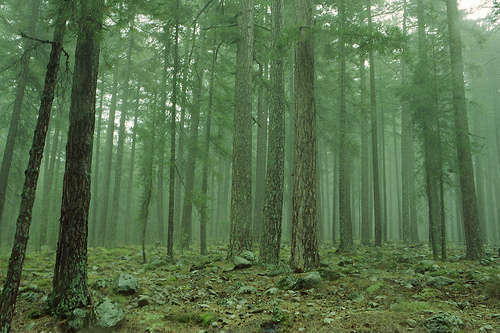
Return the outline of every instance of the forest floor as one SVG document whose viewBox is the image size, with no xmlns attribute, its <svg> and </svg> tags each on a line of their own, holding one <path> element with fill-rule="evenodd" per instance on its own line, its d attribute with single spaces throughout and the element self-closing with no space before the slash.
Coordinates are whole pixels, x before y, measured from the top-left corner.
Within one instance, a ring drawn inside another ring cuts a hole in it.
<svg viewBox="0 0 500 333">
<path fill-rule="evenodd" d="M 107 331 L 89 330 L 85 332 L 408 332 L 500 332 L 500 260 L 492 249 L 487 259 L 477 262 L 459 260 L 463 250 L 450 249 L 448 262 L 432 261 L 427 245 L 410 246 L 388 245 L 381 249 L 360 247 L 353 255 L 338 255 L 332 247 L 321 248 L 322 267 L 317 273 L 293 274 L 286 263 L 273 267 L 256 264 L 242 269 L 236 269 L 233 263 L 226 260 L 224 247 L 211 247 L 208 256 L 201 256 L 195 251 L 178 254 L 175 263 L 167 262 L 164 248 L 149 249 L 149 264 L 142 264 L 142 254 L 140 248 L 132 247 L 111 249 L 97 248 L 89 249 L 89 286 L 95 304 L 106 297 L 120 306 L 126 316 L 116 328 Z M 48 251 L 30 253 L 26 258 L 22 284 L 13 326 L 15 332 L 63 332 L 67 322 L 57 321 L 46 311 L 45 301 L 50 288 L 55 253 Z M 120 273 L 127 273 L 139 281 L 139 289 L 130 295 L 119 294 L 114 287 Z M 5 279 L 8 257 L 3 254 L 0 258 L 0 279 Z M 288 258 L 289 248 L 283 247 L 282 258 Z"/>
</svg>

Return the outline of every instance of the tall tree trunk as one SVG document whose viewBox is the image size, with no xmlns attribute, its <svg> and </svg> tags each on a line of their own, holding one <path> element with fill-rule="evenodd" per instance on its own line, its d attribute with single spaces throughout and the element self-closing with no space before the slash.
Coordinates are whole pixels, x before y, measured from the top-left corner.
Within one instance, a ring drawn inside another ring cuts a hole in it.
<svg viewBox="0 0 500 333">
<path fill-rule="evenodd" d="M 381 161 L 382 183 L 383 187 L 382 191 L 383 195 L 383 241 L 385 242 L 389 239 L 388 230 L 388 219 L 387 196 L 387 183 L 386 160 L 386 156 L 385 133 L 385 110 L 381 102 L 380 115 L 380 131 L 379 131 L 381 146 Z"/>
<path fill-rule="evenodd" d="M 92 216 L 89 222 L 90 225 L 89 242 L 91 245 L 95 244 L 96 239 L 97 219 L 97 214 L 99 207 L 99 188 L 100 182 L 99 173 L 100 175 L 101 141 L 102 118 L 104 94 L 104 89 L 105 83 L 103 78 L 101 85 L 99 106 L 97 118 L 97 126 L 95 136 L 95 152 L 94 167 L 93 188 L 93 193 L 91 201 L 91 206 Z"/>
<path fill-rule="evenodd" d="M 114 144 L 113 143 L 115 124 L 115 119 L 117 103 L 118 87 L 118 68 L 115 64 L 115 68 L 113 74 L 113 84 L 111 102 L 108 118 L 106 132 L 106 139 L 104 156 L 105 160 L 103 179 L 104 181 L 102 195 L 101 193 L 102 206 L 100 212 L 100 217 L 98 225 L 96 227 L 99 231 L 96 243 L 101 246 L 104 245 L 109 227 L 107 222 L 111 182 L 111 170 Z"/>
<path fill-rule="evenodd" d="M 375 246 L 382 247 L 382 217 L 381 213 L 380 183 L 378 157 L 378 135 L 377 114 L 376 93 L 375 70 L 374 50 L 370 48 L 369 53 L 370 75 L 370 110 L 371 120 L 372 142 L 372 161 L 373 183 L 374 220 L 375 228 Z M 367 8 L 369 28 L 373 29 L 371 9 L 371 0 L 367 0 Z"/>
<path fill-rule="evenodd" d="M 159 120 L 159 124 L 160 128 L 159 135 L 161 139 L 159 145 L 159 160 L 157 190 L 157 200 L 158 238 L 160 245 L 164 245 L 165 235 L 164 210 L 164 191 L 165 193 L 164 185 L 165 163 L 165 152 L 166 138 L 164 138 L 164 133 L 166 132 L 167 102 L 168 63 L 168 53 L 170 49 L 170 34 L 169 27 L 164 26 L 163 31 L 165 40 L 164 41 L 164 54 L 163 73 L 161 95 L 161 116 Z"/>
<path fill-rule="evenodd" d="M 168 223 L 167 256 L 171 259 L 173 258 L 174 217 L 175 194 L 176 150 L 176 113 L 177 103 L 178 81 L 178 77 L 180 66 L 178 53 L 179 45 L 179 32 L 180 26 L 178 13 L 177 12 L 175 25 L 174 58 L 174 66 L 172 84 L 172 90 L 170 120 L 170 155 L 169 178 L 169 200 Z M 176 5 L 178 12 L 180 8 L 180 0 L 177 0 Z"/>
<path fill-rule="evenodd" d="M 417 0 L 418 38 L 418 69 L 415 74 L 416 85 L 418 90 L 417 111 L 423 119 L 424 153 L 424 163 L 428 206 L 429 222 L 429 241 L 430 239 L 434 259 L 437 260 L 440 252 L 441 237 L 440 232 L 441 215 L 440 208 L 439 183 L 439 170 L 441 167 L 439 160 L 439 152 L 436 146 L 440 145 L 440 139 L 438 134 L 439 120 L 436 113 L 435 94 L 429 84 L 432 80 L 430 73 L 426 36 L 424 17 L 424 9 L 422 0 Z"/>
<path fill-rule="evenodd" d="M 130 106 L 130 75 L 132 68 L 132 51 L 134 43 L 133 31 L 134 21 L 132 17 L 130 24 L 129 35 L 130 33 L 127 55 L 127 62 L 126 73 L 124 83 L 125 94 L 120 114 L 120 123 L 117 148 L 115 167 L 115 176 L 112 207 L 110 225 L 110 232 L 108 236 L 110 245 L 114 246 L 117 244 L 118 226 L 119 221 L 121 221 L 120 204 L 122 172 L 124 149 L 125 140 L 127 135 L 126 130 L 126 122 Z"/>
<path fill-rule="evenodd" d="M 87 241 L 88 215 L 90 200 L 90 187 L 95 111 L 96 90 L 99 60 L 99 50 L 100 32 L 102 21 L 102 0 L 93 0 L 79 3 L 80 18 L 78 36 L 75 53 L 75 62 L 70 112 L 70 125 L 68 133 L 68 141 L 66 149 L 66 164 L 64 177 L 59 236 L 53 282 L 53 289 L 49 299 L 55 313 L 64 314 L 76 308 L 88 306 L 90 302 L 90 297 L 87 285 Z"/>
<path fill-rule="evenodd" d="M 126 207 L 126 212 L 125 216 L 126 220 L 126 224 L 124 228 L 124 241 L 126 245 L 130 243 L 130 233 L 129 231 L 133 224 L 133 219 L 129 216 L 132 216 L 131 212 L 132 206 L 132 195 L 134 188 L 134 179 L 135 163 L 136 147 L 138 119 L 140 103 L 140 86 L 137 87 L 136 104 L 134 114 L 134 119 L 132 131 L 131 141 L 132 147 L 131 145 L 130 164 L 128 182 L 127 190 Z"/>
<path fill-rule="evenodd" d="M 370 192 L 369 167 L 369 143 L 368 134 L 369 130 L 368 125 L 368 119 L 369 117 L 365 102 L 366 102 L 366 80 L 365 57 L 361 55 L 359 68 L 360 72 L 360 91 L 361 117 L 360 121 L 361 129 L 361 216 L 361 243 L 364 245 L 369 245 L 370 241 L 371 215 L 369 204 L 370 197 L 369 192 Z"/>
<path fill-rule="evenodd" d="M 201 188 L 201 194 L 202 198 L 200 210 L 200 252 L 203 256 L 207 254 L 207 224 L 208 220 L 207 213 L 208 180 L 209 159 L 211 128 L 211 117 L 213 106 L 216 72 L 217 59 L 219 48 L 222 44 L 216 46 L 217 40 L 216 34 L 214 34 L 214 47 L 210 72 L 209 93 L 208 108 L 205 123 L 205 134 L 204 132 L 205 139 L 203 153 L 202 183 Z M 221 221 L 212 221 L 212 225 Z M 223 184 L 222 180 L 219 184 Z M 217 199 L 221 201 L 221 198 Z"/>
<path fill-rule="evenodd" d="M 457 4 L 457 0 L 447 0 L 447 10 L 449 34 L 449 41 L 451 68 L 453 101 L 455 116 L 456 146 L 458 158 L 458 165 L 462 195 L 463 218 L 466 242 L 466 258 L 471 260 L 480 258 L 483 254 L 483 245 L 481 240 L 478 213 L 478 209 L 473 168 L 471 148 L 469 137 L 469 128 L 465 97 L 464 68 L 462 52 L 462 46 Z"/>
<path fill-rule="evenodd" d="M 339 165 L 339 208 L 340 244 L 338 250 L 340 252 L 351 252 L 354 248 L 352 233 L 352 221 L 350 218 L 350 207 L 351 203 L 349 194 L 350 192 L 350 178 L 347 174 L 349 171 L 347 166 L 351 163 L 347 160 L 351 158 L 348 153 L 349 149 L 347 139 L 346 116 L 347 118 L 346 101 L 346 49 L 344 37 L 344 31 L 346 23 L 345 4 L 344 0 L 340 0 L 338 4 L 340 26 L 339 27 L 339 56 L 340 60 L 339 79 Z"/>
<path fill-rule="evenodd" d="M 295 151 L 293 203 L 291 258 L 291 267 L 296 271 L 305 271 L 319 266 L 319 259 L 317 225 L 316 161 L 317 148 L 316 143 L 316 115 L 314 95 L 314 60 L 312 0 L 295 0 L 296 25 L 298 33 L 295 49 Z"/>
<path fill-rule="evenodd" d="M 16 87 L 16 92 L 13 111 L 11 117 L 2 162 L 0 169 L 0 235 L 6 232 L 6 228 L 2 226 L 2 222 L 7 191 L 8 180 L 18 133 L 19 124 L 22 112 L 25 90 L 28 80 L 30 58 L 33 50 L 34 41 L 30 39 L 26 39 L 23 53 L 20 64 L 21 70 Z M 39 16 L 41 0 L 32 0 L 31 5 L 31 10 L 30 23 L 28 29 L 28 34 L 32 36 L 35 34 Z"/>
<path fill-rule="evenodd" d="M 283 57 L 277 56 L 272 59 L 270 71 L 271 79 L 271 96 L 269 130 L 268 147 L 268 156 L 264 210 L 264 223 L 261 236 L 260 258 L 264 263 L 275 264 L 279 263 L 279 254 L 281 239 L 283 208 L 284 184 L 285 135 L 285 106 L 284 65 Z M 282 55 L 284 51 L 280 41 L 283 25 L 283 0 L 273 0 L 271 9 L 272 21 L 272 49 L 278 55 Z"/>
<path fill-rule="evenodd" d="M 29 236 L 32 214 L 40 168 L 50 119 L 52 106 L 62 50 L 62 43 L 66 26 L 66 8 L 60 6 L 57 16 L 53 40 L 52 48 L 45 78 L 45 82 L 31 149 L 29 161 L 25 174 L 25 181 L 22 194 L 21 204 L 16 226 L 15 242 L 11 253 L 7 275 L 0 299 L 0 331 L 8 333 L 10 330 L 20 283 L 24 259 Z"/>
<path fill-rule="evenodd" d="M 236 255 L 245 250 L 250 250 L 252 245 L 251 233 L 252 193 L 252 120 L 252 75 L 253 53 L 253 33 L 254 25 L 253 20 L 254 0 L 239 0 L 241 13 L 238 17 L 239 37 L 237 45 L 236 64 L 235 93 L 234 129 L 233 140 L 232 169 L 231 204 L 231 219 L 230 242 L 228 252 L 228 258 Z"/>
<path fill-rule="evenodd" d="M 269 105 L 264 100 L 264 85 L 263 81 L 267 81 L 267 64 L 263 65 L 259 64 L 259 72 L 261 82 L 258 82 L 257 125 L 257 137 L 256 158 L 255 181 L 254 207 L 253 218 L 253 237 L 255 241 L 260 242 L 260 238 L 263 230 L 264 208 L 266 185 L 266 163 L 267 157 L 268 125 L 268 109 Z"/>
<path fill-rule="evenodd" d="M 338 197 L 339 192 L 338 183 L 338 154 L 337 157 L 335 151 L 332 151 L 333 165 L 333 190 L 332 213 L 332 243 L 335 244 L 337 240 L 337 220 L 338 222 L 337 215 L 338 217 L 337 210 L 338 212 L 337 203 L 339 202 Z"/>
</svg>

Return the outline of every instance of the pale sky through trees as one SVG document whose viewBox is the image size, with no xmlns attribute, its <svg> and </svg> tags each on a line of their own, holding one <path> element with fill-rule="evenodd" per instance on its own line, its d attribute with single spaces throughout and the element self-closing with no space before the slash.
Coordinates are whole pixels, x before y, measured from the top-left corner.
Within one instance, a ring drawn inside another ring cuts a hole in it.
<svg viewBox="0 0 500 333">
<path fill-rule="evenodd" d="M 483 0 L 459 0 L 459 8 L 465 10 L 469 13 L 466 18 L 473 19 L 483 18 L 487 16 L 490 10 L 492 0 L 487 1 Z"/>
</svg>

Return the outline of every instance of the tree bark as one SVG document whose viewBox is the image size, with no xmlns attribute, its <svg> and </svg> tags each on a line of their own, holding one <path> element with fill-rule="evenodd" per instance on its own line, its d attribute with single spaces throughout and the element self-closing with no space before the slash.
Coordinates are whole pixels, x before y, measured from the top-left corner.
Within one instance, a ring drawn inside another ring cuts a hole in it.
<svg viewBox="0 0 500 333">
<path fill-rule="evenodd" d="M 473 170 L 472 156 L 469 135 L 469 128 L 465 97 L 464 68 L 462 52 L 462 46 L 457 4 L 457 0 L 447 0 L 447 10 L 449 34 L 450 59 L 451 65 L 452 87 L 456 137 L 456 146 L 458 158 L 458 165 L 462 197 L 463 218 L 466 243 L 466 258 L 472 260 L 477 259 L 483 256 L 483 245 L 480 234 L 477 199 L 475 187 L 475 180 Z"/>
<path fill-rule="evenodd" d="M 379 247 L 382 246 L 382 222 L 381 207 L 379 170 L 378 157 L 378 136 L 377 113 L 376 93 L 375 70 L 374 50 L 370 47 L 369 54 L 370 76 L 370 111 L 371 121 L 372 143 L 372 161 L 373 183 L 374 220 L 375 228 L 375 246 Z M 367 0 L 367 8 L 369 28 L 373 29 L 371 9 L 371 0 Z"/>
<path fill-rule="evenodd" d="M 293 208 L 292 228 L 291 267 L 296 271 L 306 271 L 319 266 L 319 259 L 317 225 L 317 215 L 316 156 L 317 152 L 316 139 L 316 115 L 314 95 L 314 61 L 312 0 L 296 0 L 295 4 L 296 24 L 298 31 L 298 37 L 295 47 L 295 158 L 294 173 Z"/>
<path fill-rule="evenodd" d="M 284 53 L 283 47 L 280 42 L 283 25 L 283 0 L 273 0 L 271 9 L 272 21 L 272 48 L 276 55 L 272 60 L 270 69 L 271 81 L 271 98 L 268 145 L 268 156 L 264 210 L 264 225 L 262 229 L 260 253 L 261 260 L 265 263 L 274 264 L 278 264 L 282 230 L 283 203 L 284 189 L 285 132 L 285 109 L 284 64 L 283 57 L 279 56 Z"/>
<path fill-rule="evenodd" d="M 78 25 L 79 30 L 75 53 L 75 61 L 70 112 L 70 125 L 68 133 L 68 141 L 66 149 L 66 164 L 64 177 L 59 236 L 53 282 L 53 289 L 49 299 L 55 313 L 62 314 L 69 312 L 76 308 L 89 305 L 90 297 L 87 285 L 87 241 L 88 215 L 90 200 L 90 188 L 93 140 L 95 116 L 95 105 L 100 46 L 99 45 L 102 20 L 102 0 L 93 0 L 79 4 L 80 18 Z"/>
<path fill-rule="evenodd" d="M 360 59 L 360 91 L 361 117 L 360 121 L 361 127 L 361 216 L 361 243 L 366 246 L 370 244 L 371 214 L 369 202 L 370 200 L 369 157 L 369 144 L 368 131 L 369 133 L 368 122 L 369 114 L 365 103 L 366 101 L 366 81 L 365 58 L 363 55 Z"/>
<path fill-rule="evenodd" d="M 234 126 L 232 162 L 231 209 L 230 218 L 231 224 L 228 257 L 236 255 L 245 250 L 250 250 L 252 245 L 251 228 L 252 198 L 252 84 L 253 47 L 254 39 L 253 33 L 254 25 L 253 20 L 254 0 L 239 0 L 241 13 L 238 17 L 239 37 L 237 45 L 236 62 L 235 95 Z"/>
</svg>

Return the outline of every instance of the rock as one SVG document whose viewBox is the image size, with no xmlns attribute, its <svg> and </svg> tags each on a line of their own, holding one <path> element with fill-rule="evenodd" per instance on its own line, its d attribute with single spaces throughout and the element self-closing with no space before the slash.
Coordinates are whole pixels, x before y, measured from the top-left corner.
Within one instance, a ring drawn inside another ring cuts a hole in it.
<svg viewBox="0 0 500 333">
<path fill-rule="evenodd" d="M 349 265 L 353 265 L 353 260 L 351 259 L 343 259 L 345 260 L 341 260 L 338 264 L 338 266 L 345 267 L 343 266 Z"/>
<path fill-rule="evenodd" d="M 285 277 L 278 281 L 277 286 L 279 289 L 286 290 L 295 290 L 310 289 L 315 287 L 322 281 L 320 274 L 317 272 L 312 272 L 300 277 L 290 275 Z"/>
<path fill-rule="evenodd" d="M 248 260 L 242 257 L 238 256 L 234 256 L 233 259 L 234 269 L 242 269 L 247 268 L 252 266 L 252 263 Z"/>
<path fill-rule="evenodd" d="M 95 308 L 94 313 L 96 321 L 96 326 L 103 328 L 111 328 L 117 326 L 124 318 L 124 314 L 118 305 L 112 302 L 108 299 L 105 299 Z"/>
<path fill-rule="evenodd" d="M 326 324 L 330 324 L 334 322 L 334 319 L 330 318 L 324 318 L 323 322 Z"/>
<path fill-rule="evenodd" d="M 115 288 L 116 291 L 121 294 L 129 295 L 133 294 L 137 292 L 139 288 L 139 284 L 138 280 L 129 274 L 125 273 L 121 273 L 117 281 Z"/>
<path fill-rule="evenodd" d="M 279 293 L 279 289 L 274 287 L 272 288 L 271 288 L 265 291 L 264 294 L 267 295 L 274 295 Z"/>
<path fill-rule="evenodd" d="M 459 317 L 449 313 L 445 312 L 440 312 L 427 319 L 424 323 L 425 327 L 429 333 L 439 333 L 456 332 L 459 328 L 463 326 L 463 321 Z"/>
<path fill-rule="evenodd" d="M 435 277 L 429 277 L 427 280 L 426 285 L 429 286 L 436 288 L 441 288 L 452 284 L 456 282 L 452 279 L 442 276 L 437 276 Z"/>
<path fill-rule="evenodd" d="M 242 286 L 244 287 L 240 287 L 237 292 L 239 294 L 253 294 L 257 291 L 256 288 L 255 288 L 251 286 Z"/>
<path fill-rule="evenodd" d="M 145 295 L 140 295 L 137 302 L 138 306 L 139 307 L 143 307 L 150 304 L 151 301 L 149 297 Z"/>
<path fill-rule="evenodd" d="M 240 256 L 241 257 L 251 262 L 255 262 L 257 259 L 254 253 L 250 251 L 246 250 L 241 253 Z"/>
</svg>

